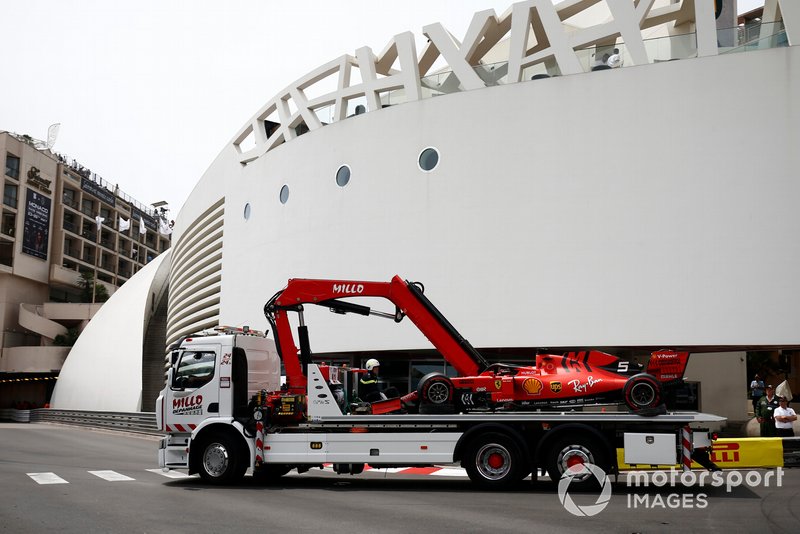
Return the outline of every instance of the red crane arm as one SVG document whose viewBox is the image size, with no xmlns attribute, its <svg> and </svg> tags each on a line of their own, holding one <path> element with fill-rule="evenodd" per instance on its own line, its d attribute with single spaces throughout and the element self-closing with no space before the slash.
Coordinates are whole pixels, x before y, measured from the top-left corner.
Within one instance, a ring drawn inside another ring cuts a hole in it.
<svg viewBox="0 0 800 534">
<path fill-rule="evenodd" d="M 373 312 L 368 307 L 336 300 L 345 297 L 377 297 L 386 299 L 393 303 L 400 312 L 395 318 L 398 322 L 405 314 L 461 376 L 475 376 L 488 365 L 481 355 L 466 341 L 423 294 L 418 284 L 408 282 L 395 275 L 390 282 L 377 282 L 346 280 L 290 279 L 286 288 L 276 294 L 265 306 L 265 313 L 272 324 L 279 350 L 286 370 L 289 388 L 305 389 L 306 379 L 287 315 L 288 310 L 302 312 L 303 304 L 313 304 L 330 307 L 338 311 L 351 312 L 367 315 Z M 302 337 L 308 335 L 301 314 L 301 322 L 299 332 L 301 349 L 304 344 Z"/>
</svg>

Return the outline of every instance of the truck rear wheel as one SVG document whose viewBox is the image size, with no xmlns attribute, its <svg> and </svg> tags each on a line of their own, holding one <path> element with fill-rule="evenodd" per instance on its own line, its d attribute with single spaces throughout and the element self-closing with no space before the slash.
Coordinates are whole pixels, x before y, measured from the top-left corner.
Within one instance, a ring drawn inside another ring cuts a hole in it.
<svg viewBox="0 0 800 534">
<path fill-rule="evenodd" d="M 466 453 L 464 463 L 468 476 L 474 483 L 487 488 L 503 488 L 518 482 L 528 474 L 529 468 L 518 445 L 509 436 L 499 433 L 489 433 L 476 438 L 470 443 Z"/>
<path fill-rule="evenodd" d="M 198 460 L 199 474 L 204 481 L 214 484 L 227 484 L 240 480 L 246 471 L 247 465 L 243 454 L 240 454 L 240 449 L 232 437 L 224 434 L 219 434 L 202 441 L 200 457 Z"/>
<path fill-rule="evenodd" d="M 546 468 L 551 480 L 557 483 L 568 470 L 586 464 L 593 464 L 608 473 L 610 469 L 610 462 L 608 453 L 605 447 L 596 439 L 586 436 L 576 435 L 578 436 L 566 436 L 557 440 L 550 448 L 546 460 Z M 577 489 L 588 489 L 597 487 L 599 482 L 591 472 L 585 471 L 572 477 L 571 486 Z"/>
<path fill-rule="evenodd" d="M 420 381 L 417 390 L 419 402 L 419 413 L 424 414 L 446 414 L 455 413 L 454 398 L 454 387 L 451 380 L 444 374 L 437 372 L 426 374 Z"/>
</svg>

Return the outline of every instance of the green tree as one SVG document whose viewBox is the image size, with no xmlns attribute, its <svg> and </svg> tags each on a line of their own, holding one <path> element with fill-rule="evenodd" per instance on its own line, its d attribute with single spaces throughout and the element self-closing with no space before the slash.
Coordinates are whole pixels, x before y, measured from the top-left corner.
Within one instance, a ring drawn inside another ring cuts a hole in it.
<svg viewBox="0 0 800 534">
<path fill-rule="evenodd" d="M 68 328 L 67 334 L 63 335 L 58 335 L 54 338 L 53 345 L 57 346 L 61 346 L 72 347 L 78 339 L 80 332 L 78 328 Z"/>
<path fill-rule="evenodd" d="M 81 294 L 81 300 L 85 303 L 90 303 L 93 301 L 92 296 L 92 286 L 94 289 L 94 302 L 104 302 L 108 300 L 109 296 L 107 289 L 102 285 L 94 281 L 94 276 L 92 272 L 81 272 L 78 282 L 78 286 L 82 289 Z"/>
</svg>

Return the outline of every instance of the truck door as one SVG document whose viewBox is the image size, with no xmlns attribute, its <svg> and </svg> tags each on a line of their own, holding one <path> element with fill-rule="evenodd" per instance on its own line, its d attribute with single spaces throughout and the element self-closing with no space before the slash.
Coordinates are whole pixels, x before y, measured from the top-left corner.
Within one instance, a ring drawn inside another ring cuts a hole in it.
<svg viewBox="0 0 800 534">
<path fill-rule="evenodd" d="M 184 431 L 190 431 L 202 421 L 207 418 L 216 416 L 219 412 L 219 380 L 218 376 L 220 345 L 196 345 L 184 351 L 176 365 L 171 389 L 172 397 L 172 403 L 166 407 L 165 419 Z"/>
</svg>

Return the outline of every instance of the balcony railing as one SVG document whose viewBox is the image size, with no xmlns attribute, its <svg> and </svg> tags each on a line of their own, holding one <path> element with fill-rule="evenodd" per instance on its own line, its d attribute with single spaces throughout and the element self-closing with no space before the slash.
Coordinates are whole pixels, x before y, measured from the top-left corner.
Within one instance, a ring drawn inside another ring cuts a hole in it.
<svg viewBox="0 0 800 534">
<path fill-rule="evenodd" d="M 65 195 L 63 198 L 63 203 L 67 206 L 76 210 L 80 210 L 79 204 L 73 197 L 69 197 Z"/>
</svg>

